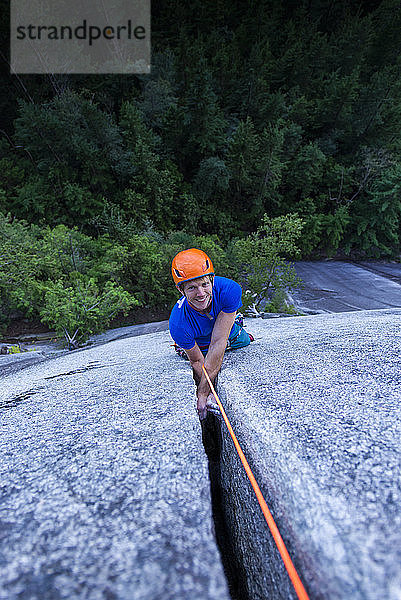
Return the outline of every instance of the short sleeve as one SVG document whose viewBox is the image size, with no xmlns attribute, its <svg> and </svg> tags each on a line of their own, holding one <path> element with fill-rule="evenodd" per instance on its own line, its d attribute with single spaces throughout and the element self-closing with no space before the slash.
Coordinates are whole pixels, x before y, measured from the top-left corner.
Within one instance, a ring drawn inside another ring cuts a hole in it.
<svg viewBox="0 0 401 600">
<path fill-rule="evenodd" d="M 236 282 L 227 278 L 223 287 L 221 291 L 221 310 L 224 312 L 231 313 L 237 311 L 241 307 L 242 303 L 241 299 L 242 297 L 242 289 L 240 285 Z"/>
<path fill-rule="evenodd" d="M 195 343 L 195 339 L 193 334 L 183 325 L 182 321 L 178 317 L 176 310 L 173 309 L 169 321 L 169 326 L 170 334 L 173 339 L 177 345 L 184 349 L 190 349 L 194 347 Z"/>
</svg>

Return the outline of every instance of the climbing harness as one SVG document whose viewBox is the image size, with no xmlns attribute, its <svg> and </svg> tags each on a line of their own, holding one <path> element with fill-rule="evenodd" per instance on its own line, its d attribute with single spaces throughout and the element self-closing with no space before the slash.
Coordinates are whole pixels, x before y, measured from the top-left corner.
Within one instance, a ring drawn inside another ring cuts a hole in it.
<svg viewBox="0 0 401 600">
<path fill-rule="evenodd" d="M 204 365 L 201 365 L 212 392 L 219 407 L 224 420 L 244 468 L 252 486 L 268 526 L 281 556 L 288 574 L 292 583 L 299 600 L 309 600 L 309 597 L 295 568 L 276 524 L 265 500 L 234 432 L 223 407 L 206 370 Z"/>
</svg>

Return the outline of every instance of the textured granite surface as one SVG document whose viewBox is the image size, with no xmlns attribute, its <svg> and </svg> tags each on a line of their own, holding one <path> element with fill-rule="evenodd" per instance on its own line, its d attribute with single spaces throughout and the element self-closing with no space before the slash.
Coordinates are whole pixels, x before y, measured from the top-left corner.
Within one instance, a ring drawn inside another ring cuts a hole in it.
<svg viewBox="0 0 401 600">
<path fill-rule="evenodd" d="M 47 358 L 43 352 L 39 350 L 21 353 L 4 355 L 0 356 L 0 379 L 4 376 L 25 368 L 32 365 L 45 361 Z"/>
<path fill-rule="evenodd" d="M 2 377 L 0 391 L 0 600 L 75 600 L 169 600 L 229 600 L 227 586 L 213 534 L 207 461 L 201 442 L 199 423 L 195 410 L 193 386 L 188 364 L 177 357 L 171 349 L 169 335 L 165 332 L 113 342 L 29 367 L 18 373 Z"/>
<path fill-rule="evenodd" d="M 299 317 L 282 320 L 248 320 L 247 329 L 256 336 L 256 341 L 246 348 L 227 354 L 217 385 L 233 426 L 311 598 L 329 600 L 401 600 L 401 309 Z M 256 500 L 233 448 L 233 444 L 223 426 L 223 451 L 221 469 L 221 482 L 225 491 L 226 516 L 231 525 L 237 551 L 246 567 L 244 574 L 249 595 L 254 600 L 294 598 L 289 581 Z"/>
<path fill-rule="evenodd" d="M 0 377 L 14 373 L 28 366 L 67 354 L 71 356 L 71 352 L 66 348 L 65 343 L 61 340 L 48 340 L 40 341 L 40 334 L 38 340 L 34 340 L 29 343 L 21 342 L 24 352 L 15 354 L 0 355 Z M 115 340 L 168 330 L 168 320 L 163 321 L 140 324 L 111 329 L 101 334 L 92 335 L 87 342 L 87 347 L 92 346 L 98 346 Z"/>
<path fill-rule="evenodd" d="M 346 312 L 356 310 L 367 310 L 391 308 L 401 308 L 401 263 L 379 263 L 371 261 L 354 264 L 342 261 L 328 260 L 324 261 L 300 261 L 295 263 L 296 272 L 304 282 L 304 287 L 291 293 L 291 301 L 301 310 L 307 313 L 311 311 L 324 312 Z"/>
</svg>

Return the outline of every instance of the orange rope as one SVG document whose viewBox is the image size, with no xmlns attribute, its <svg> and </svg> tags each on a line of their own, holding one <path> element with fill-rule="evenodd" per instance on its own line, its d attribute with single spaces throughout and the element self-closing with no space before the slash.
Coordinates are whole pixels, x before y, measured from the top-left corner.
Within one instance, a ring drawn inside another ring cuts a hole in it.
<svg viewBox="0 0 401 600">
<path fill-rule="evenodd" d="M 299 600 L 309 600 L 308 595 L 296 570 L 293 564 L 283 540 L 255 478 L 229 421 L 224 409 L 204 366 L 203 364 L 202 367 L 212 392 L 216 400 L 242 463 L 255 493 L 267 523 L 281 556 L 289 576 Z"/>
</svg>

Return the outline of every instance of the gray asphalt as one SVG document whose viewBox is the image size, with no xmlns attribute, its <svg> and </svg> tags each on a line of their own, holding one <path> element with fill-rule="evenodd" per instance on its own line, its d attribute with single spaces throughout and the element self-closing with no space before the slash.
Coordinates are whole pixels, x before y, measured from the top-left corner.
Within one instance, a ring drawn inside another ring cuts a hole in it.
<svg viewBox="0 0 401 600">
<path fill-rule="evenodd" d="M 346 312 L 356 310 L 366 310 L 401 307 L 401 263 L 393 263 L 362 262 L 357 264 L 340 261 L 327 261 L 305 262 L 300 261 L 294 264 L 297 274 L 304 282 L 304 288 L 291 292 L 291 299 L 297 308 L 307 313 L 314 312 Z"/>
<path fill-rule="evenodd" d="M 2 378 L 0 390 L 0 600 L 84 600 L 230 599 L 213 533 L 207 459 L 201 442 L 199 421 L 195 411 L 194 390 L 187 364 L 171 351 L 169 333 L 165 332 L 116 341 L 44 362 Z"/>
<path fill-rule="evenodd" d="M 353 312 L 269 320 L 248 320 L 248 329 L 257 339 L 250 346 L 227 355 L 219 379 L 219 389 L 230 419 L 311 598 L 325 600 L 399 600 L 401 596 L 401 330 L 401 309 Z M 293 597 L 290 584 L 250 486 L 236 457 L 231 440 L 225 432 L 222 476 L 228 514 L 238 531 L 237 548 L 247 568 L 248 585 L 252 598 L 268 597 L 286 600 Z"/>
</svg>

